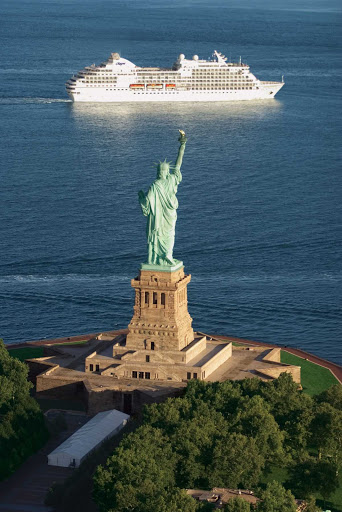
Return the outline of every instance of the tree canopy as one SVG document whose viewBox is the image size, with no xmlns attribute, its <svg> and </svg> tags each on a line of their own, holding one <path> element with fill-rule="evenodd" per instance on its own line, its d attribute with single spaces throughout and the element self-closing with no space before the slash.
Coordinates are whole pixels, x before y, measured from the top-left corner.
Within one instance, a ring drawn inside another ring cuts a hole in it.
<svg viewBox="0 0 342 512">
<path fill-rule="evenodd" d="M 237 497 L 232 499 L 226 504 L 224 508 L 224 512 L 250 512 L 251 510 L 250 504 L 241 498 Z"/>
<path fill-rule="evenodd" d="M 48 435 L 43 416 L 37 403 L 30 395 L 30 390 L 32 386 L 27 379 L 28 369 L 25 363 L 20 362 L 19 360 L 10 356 L 1 339 L 0 342 L 0 480 L 5 478 L 15 471 L 18 466 L 31 454 L 35 452 L 47 439 Z"/>
<path fill-rule="evenodd" d="M 257 508 L 257 512 L 296 512 L 297 508 L 294 497 L 290 491 L 285 489 L 280 483 L 274 481 L 267 484 L 266 489 L 262 492 L 260 498 L 262 499 L 258 503 Z"/>
<path fill-rule="evenodd" d="M 328 497 L 336 487 L 336 472 L 340 459 L 341 411 L 333 406 L 339 403 L 340 389 L 332 390 L 327 396 L 328 402 L 324 402 L 323 394 L 314 399 L 300 391 L 289 374 L 283 374 L 272 382 L 266 382 L 253 378 L 242 381 L 206 382 L 195 380 L 189 382 L 183 397 L 168 399 L 164 403 L 147 406 L 144 411 L 142 426 L 125 438 L 105 465 L 98 468 L 94 478 L 94 497 L 102 512 L 144 512 L 150 510 L 172 511 L 202 510 L 205 506 L 182 492 L 182 488 L 206 489 L 217 487 L 257 489 L 260 484 L 261 475 L 275 464 L 292 468 L 293 474 L 297 471 L 301 478 L 289 478 L 288 487 L 299 497 L 306 497 L 321 488 L 317 482 L 329 480 L 323 491 Z M 291 512 L 295 510 L 293 495 L 277 482 L 272 482 L 261 493 L 257 510 L 261 512 Z M 238 500 L 233 500 L 227 511 L 245 512 L 249 507 Z M 309 455 L 308 447 L 320 449 L 321 459 L 315 459 Z M 312 470 L 312 479 L 305 478 L 308 465 Z"/>
</svg>

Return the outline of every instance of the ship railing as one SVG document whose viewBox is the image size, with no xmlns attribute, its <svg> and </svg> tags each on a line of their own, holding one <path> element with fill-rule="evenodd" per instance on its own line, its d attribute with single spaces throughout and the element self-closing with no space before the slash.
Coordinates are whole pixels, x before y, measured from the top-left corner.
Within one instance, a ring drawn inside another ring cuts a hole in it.
<svg viewBox="0 0 342 512">
<path fill-rule="evenodd" d="M 249 65 L 248 64 L 238 63 L 234 63 L 226 62 L 227 66 L 230 67 L 247 67 L 248 69 Z"/>
<path fill-rule="evenodd" d="M 276 84 L 280 84 L 283 82 L 275 81 L 261 81 L 262 84 L 267 84 L 265 85 L 269 84 L 272 85 Z"/>
</svg>

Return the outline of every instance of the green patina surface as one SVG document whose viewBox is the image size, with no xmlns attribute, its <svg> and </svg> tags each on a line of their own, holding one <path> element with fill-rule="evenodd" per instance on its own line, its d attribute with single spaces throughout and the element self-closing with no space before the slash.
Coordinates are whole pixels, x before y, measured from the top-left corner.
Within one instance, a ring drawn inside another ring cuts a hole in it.
<svg viewBox="0 0 342 512">
<path fill-rule="evenodd" d="M 296 365 L 301 367 L 301 380 L 304 391 L 312 396 L 318 394 L 327 389 L 334 384 L 338 384 L 339 382 L 329 370 L 316 364 L 282 350 L 281 353 L 281 362 L 287 364 Z"/>
<path fill-rule="evenodd" d="M 187 139 L 184 132 L 180 131 L 180 135 L 179 139 L 180 145 L 176 162 L 172 172 L 170 172 L 170 165 L 166 160 L 158 163 L 157 170 L 157 178 L 152 184 L 146 194 L 141 189 L 138 194 L 139 201 L 143 214 L 147 219 L 147 226 L 146 230 L 148 250 L 147 264 L 154 266 L 153 270 L 162 271 L 166 269 L 177 265 L 181 262 L 173 258 L 173 251 L 175 236 L 175 228 L 177 217 L 178 200 L 176 196 L 179 183 L 182 182 L 181 167 Z"/>
<path fill-rule="evenodd" d="M 183 261 L 179 261 L 173 265 L 168 266 L 164 265 L 148 264 L 141 264 L 141 270 L 158 271 L 158 272 L 162 271 L 163 272 L 173 272 L 183 267 Z"/>
</svg>

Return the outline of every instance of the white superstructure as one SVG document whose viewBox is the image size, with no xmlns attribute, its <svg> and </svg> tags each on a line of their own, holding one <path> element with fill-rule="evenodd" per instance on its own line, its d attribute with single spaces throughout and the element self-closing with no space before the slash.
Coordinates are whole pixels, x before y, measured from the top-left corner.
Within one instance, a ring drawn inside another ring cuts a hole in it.
<svg viewBox="0 0 342 512">
<path fill-rule="evenodd" d="M 192 59 L 186 59 L 182 53 L 171 68 L 143 67 L 137 66 L 117 53 L 112 53 L 108 60 L 97 66 L 93 65 L 86 67 L 66 82 L 67 93 L 74 102 L 120 102 L 151 101 L 219 101 L 269 99 L 274 97 L 284 84 L 283 82 L 260 81 L 251 73 L 247 64 L 240 63 L 231 63 L 220 53 L 215 51 L 211 60 L 200 60 L 196 54 Z"/>
</svg>

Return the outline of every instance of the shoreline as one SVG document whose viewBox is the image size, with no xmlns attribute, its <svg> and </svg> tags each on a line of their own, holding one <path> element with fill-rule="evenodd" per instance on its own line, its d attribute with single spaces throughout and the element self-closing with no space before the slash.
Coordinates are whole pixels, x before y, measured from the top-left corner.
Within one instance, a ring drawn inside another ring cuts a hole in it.
<svg viewBox="0 0 342 512">
<path fill-rule="evenodd" d="M 273 348 L 278 348 L 320 366 L 328 369 L 338 381 L 342 385 L 342 366 L 307 352 L 301 349 L 264 342 L 260 342 L 232 336 L 213 334 L 204 333 L 197 331 L 201 334 L 232 342 L 240 343 L 244 345 L 255 346 L 263 346 Z M 51 339 L 45 339 L 9 344 L 5 344 L 5 346 L 8 350 L 28 347 L 33 346 L 44 346 L 54 345 L 84 341 L 88 341 L 100 335 L 111 335 L 115 336 L 121 334 L 125 334 L 129 331 L 126 329 L 119 329 L 117 330 L 100 332 L 82 335 L 68 336 Z"/>
</svg>

